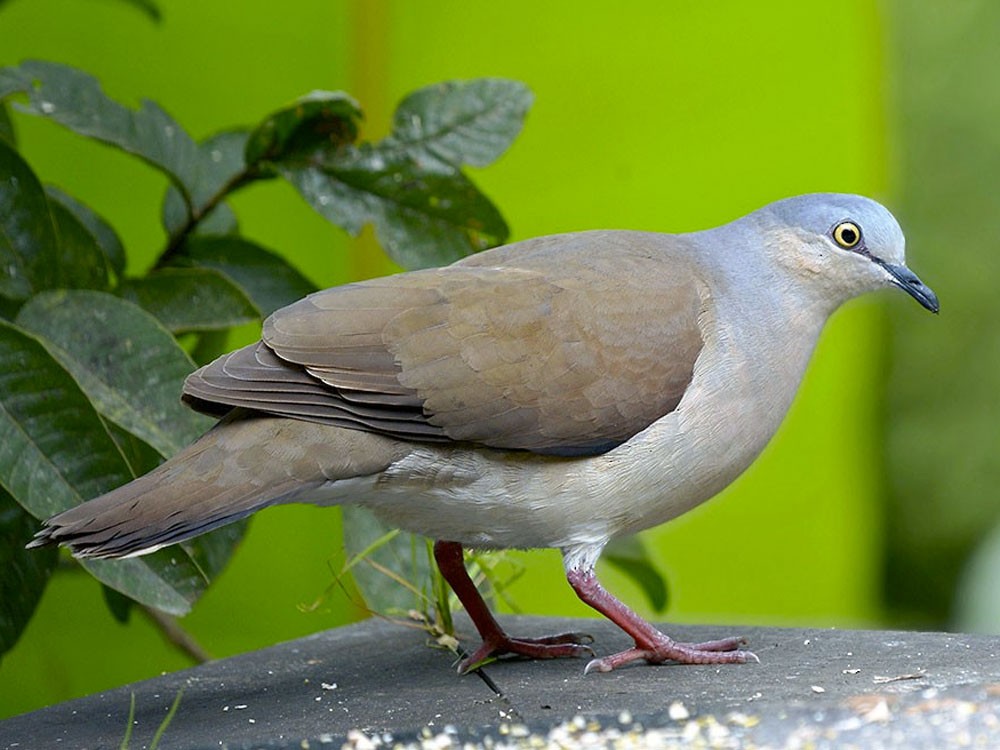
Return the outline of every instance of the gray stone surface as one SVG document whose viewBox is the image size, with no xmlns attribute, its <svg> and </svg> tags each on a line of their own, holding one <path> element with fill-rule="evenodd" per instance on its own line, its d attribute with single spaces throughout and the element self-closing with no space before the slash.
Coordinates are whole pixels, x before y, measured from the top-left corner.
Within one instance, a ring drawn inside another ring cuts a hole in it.
<svg viewBox="0 0 1000 750">
<path fill-rule="evenodd" d="M 671 747 L 698 740 L 708 747 L 920 747 L 942 747 L 957 742 L 983 747 L 1000 747 L 1000 638 L 949 634 L 866 631 L 741 628 L 762 663 L 733 666 L 637 665 L 608 674 L 583 675 L 584 660 L 537 662 L 506 660 L 486 667 L 486 678 L 456 675 L 452 653 L 429 646 L 422 630 L 372 620 L 54 706 L 0 722 L 0 748 L 118 748 L 125 731 L 131 693 L 135 693 L 136 715 L 130 748 L 146 748 L 179 690 L 184 690 L 180 707 L 162 739 L 161 748 L 278 748 L 370 746 L 391 733 L 394 741 L 443 747 L 446 740 L 529 745 L 525 732 L 566 744 L 609 741 Z M 503 622 L 513 634 L 535 635 L 566 630 L 586 630 L 594 635 L 599 655 L 630 645 L 626 637 L 606 621 L 507 617 Z M 665 631 L 683 640 L 703 640 L 734 634 L 733 628 L 665 626 Z"/>
</svg>

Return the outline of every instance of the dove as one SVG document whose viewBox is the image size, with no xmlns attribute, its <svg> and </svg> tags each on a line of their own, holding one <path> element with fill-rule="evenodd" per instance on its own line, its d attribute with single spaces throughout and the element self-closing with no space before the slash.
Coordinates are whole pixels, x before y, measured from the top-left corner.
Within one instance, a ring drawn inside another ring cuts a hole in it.
<svg viewBox="0 0 1000 750">
<path fill-rule="evenodd" d="M 856 195 L 820 193 L 783 199 L 720 227 L 684 234 L 598 230 L 533 238 L 474 254 L 446 267 L 413 271 L 322 290 L 275 312 L 264 323 L 260 341 L 221 357 L 187 377 L 182 397 L 189 406 L 220 418 L 214 428 L 149 474 L 49 519 L 29 546 L 61 544 L 80 557 L 116 558 L 140 555 L 175 544 L 283 502 L 364 506 L 387 524 L 434 539 L 434 558 L 482 637 L 482 645 L 460 663 L 463 672 L 504 653 L 536 658 L 593 656 L 585 671 L 609 671 L 635 661 L 714 664 L 756 661 L 739 636 L 703 643 L 679 643 L 646 621 L 600 585 L 594 566 L 608 542 L 669 521 L 717 495 L 753 462 L 777 430 L 794 397 L 825 321 L 842 303 L 870 291 L 896 287 L 936 314 L 939 299 L 906 265 L 904 235 L 891 213 L 875 201 Z M 463 566 L 463 549 L 560 549 L 568 582 L 583 601 L 615 623 L 635 641 L 631 649 L 597 658 L 583 633 L 527 638 L 508 635 L 493 616 Z"/>
</svg>

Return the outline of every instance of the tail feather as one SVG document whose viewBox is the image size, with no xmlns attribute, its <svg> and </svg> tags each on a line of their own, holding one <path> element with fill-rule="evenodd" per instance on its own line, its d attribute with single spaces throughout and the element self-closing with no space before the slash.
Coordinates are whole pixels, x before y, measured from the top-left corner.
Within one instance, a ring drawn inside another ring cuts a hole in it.
<svg viewBox="0 0 1000 750">
<path fill-rule="evenodd" d="M 388 466 L 386 447 L 370 444 L 374 435 L 275 417 L 243 417 L 225 419 L 186 449 L 151 472 L 105 494 L 48 519 L 28 547 L 56 544 L 66 546 L 78 557 L 118 558 L 144 555 L 171 544 L 178 543 L 246 517 L 268 505 L 310 499 L 308 495 L 332 480 L 371 473 Z"/>
<path fill-rule="evenodd" d="M 149 474 L 102 496 L 50 518 L 27 547 L 35 547 L 54 544 L 66 546 L 78 557 L 115 558 L 148 554 L 168 545 L 181 542 L 246 517 L 279 500 L 268 493 L 253 493 L 242 498 L 232 492 L 222 493 L 209 487 L 180 482 L 163 484 L 158 476 Z M 191 505 L 184 508 L 171 508 L 174 498 L 190 501 Z"/>
</svg>

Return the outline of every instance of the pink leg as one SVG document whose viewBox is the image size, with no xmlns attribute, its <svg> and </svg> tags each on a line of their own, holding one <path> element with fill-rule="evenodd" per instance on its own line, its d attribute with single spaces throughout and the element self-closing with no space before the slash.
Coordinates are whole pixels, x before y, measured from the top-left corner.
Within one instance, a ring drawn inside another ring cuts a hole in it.
<svg viewBox="0 0 1000 750">
<path fill-rule="evenodd" d="M 475 652 L 460 663 L 458 671 L 463 674 L 476 668 L 489 657 L 506 653 L 519 654 L 527 657 L 544 659 L 562 657 L 594 656 L 594 651 L 585 644 L 593 642 L 592 636 L 580 633 L 566 633 L 538 638 L 512 638 L 505 633 L 494 617 L 469 576 L 464 564 L 462 545 L 454 542 L 436 541 L 434 547 L 434 556 L 441 573 L 457 595 L 483 640 L 482 644 Z"/>
<path fill-rule="evenodd" d="M 567 579 L 581 600 L 606 616 L 635 640 L 635 647 L 619 653 L 590 661 L 584 672 L 598 671 L 606 672 L 640 659 L 656 664 L 669 660 L 687 664 L 707 664 L 740 663 L 759 660 L 752 652 L 738 649 L 746 640 L 737 637 L 701 643 L 680 643 L 674 641 L 647 622 L 602 587 L 592 569 L 580 569 L 572 568 L 567 571 Z"/>
</svg>

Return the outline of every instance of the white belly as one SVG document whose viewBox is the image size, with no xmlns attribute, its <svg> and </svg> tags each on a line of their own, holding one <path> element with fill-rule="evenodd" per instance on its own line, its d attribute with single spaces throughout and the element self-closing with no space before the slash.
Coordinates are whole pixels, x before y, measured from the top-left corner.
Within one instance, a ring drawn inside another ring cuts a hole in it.
<svg viewBox="0 0 1000 750">
<path fill-rule="evenodd" d="M 710 499 L 740 474 L 761 451 L 774 430 L 747 429 L 743 419 L 719 419 L 717 414 L 691 415 L 683 406 L 619 447 L 597 457 L 570 459 L 538 456 L 529 453 L 420 446 L 378 476 L 350 481 L 349 500 L 364 505 L 389 524 L 436 539 L 445 539 L 480 548 L 571 548 L 604 544 L 610 539 L 661 524 Z M 342 482 L 337 490 L 349 490 Z M 742 414 L 753 417 L 746 407 Z"/>
</svg>

